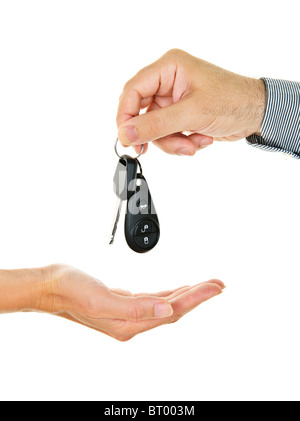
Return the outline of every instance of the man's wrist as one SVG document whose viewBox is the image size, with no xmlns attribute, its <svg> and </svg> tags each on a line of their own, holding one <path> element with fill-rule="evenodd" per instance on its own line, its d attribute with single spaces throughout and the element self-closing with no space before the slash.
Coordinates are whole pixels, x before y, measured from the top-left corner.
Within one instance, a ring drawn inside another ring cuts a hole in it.
<svg viewBox="0 0 300 421">
<path fill-rule="evenodd" d="M 265 82 L 261 79 L 255 79 L 255 88 L 253 92 L 253 101 L 254 115 L 253 130 L 253 134 L 261 136 L 261 129 L 265 113 L 267 100 L 267 92 Z"/>
<path fill-rule="evenodd" d="M 266 78 L 264 76 L 263 80 L 266 86 L 267 96 L 266 108 L 260 133 L 257 135 L 254 131 L 252 135 L 247 137 L 247 142 L 253 146 L 272 151 L 278 151 L 287 153 L 299 159 L 300 157 L 300 136 L 299 132 L 300 110 L 300 83 L 298 82 L 285 80 Z"/>
</svg>

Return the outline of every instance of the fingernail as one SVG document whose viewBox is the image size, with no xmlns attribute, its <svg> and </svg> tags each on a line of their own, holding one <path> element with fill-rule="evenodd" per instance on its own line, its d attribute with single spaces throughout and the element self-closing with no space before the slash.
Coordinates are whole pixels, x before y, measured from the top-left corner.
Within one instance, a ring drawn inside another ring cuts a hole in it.
<svg viewBox="0 0 300 421">
<path fill-rule="evenodd" d="M 173 313 L 173 309 L 171 305 L 166 303 L 158 303 L 154 305 L 154 316 L 157 317 L 167 317 L 172 315 Z"/>
<path fill-rule="evenodd" d="M 183 155 L 187 156 L 191 156 L 194 155 L 194 150 L 189 148 L 182 148 L 178 149 L 176 153 L 181 156 Z"/>
<path fill-rule="evenodd" d="M 135 143 L 138 139 L 137 134 L 137 132 L 134 126 L 130 125 L 126 126 L 121 126 L 119 130 L 119 135 L 122 142 L 127 144 L 131 144 Z"/>
</svg>

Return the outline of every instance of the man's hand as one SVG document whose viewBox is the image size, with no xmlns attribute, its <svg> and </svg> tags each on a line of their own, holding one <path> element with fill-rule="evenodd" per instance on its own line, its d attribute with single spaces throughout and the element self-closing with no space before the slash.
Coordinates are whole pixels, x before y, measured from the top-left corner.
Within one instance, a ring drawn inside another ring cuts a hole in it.
<svg viewBox="0 0 300 421">
<path fill-rule="evenodd" d="M 126 341 L 140 333 L 161 325 L 174 322 L 201 303 L 221 293 L 224 285 L 220 280 L 214 280 L 193 286 L 186 286 L 170 291 L 165 291 L 154 294 L 132 294 L 128 291 L 107 288 L 102 282 L 72 267 L 63 265 L 52 265 L 43 269 L 43 281 L 36 284 L 35 291 L 36 298 L 34 302 L 34 310 L 48 312 L 82 324 L 121 341 Z"/>
<path fill-rule="evenodd" d="M 213 143 L 213 140 L 237 140 L 260 132 L 266 104 L 266 89 L 263 81 L 239 75 L 223 69 L 176 49 L 168 52 L 157 61 L 138 72 L 125 86 L 120 99 L 117 116 L 118 136 L 122 145 L 133 145 L 138 153 L 141 149 L 141 144 L 151 141 L 167 153 L 183 155 L 194 155 L 196 151 Z M 140 114 L 141 109 L 146 109 L 146 113 Z"/>
</svg>

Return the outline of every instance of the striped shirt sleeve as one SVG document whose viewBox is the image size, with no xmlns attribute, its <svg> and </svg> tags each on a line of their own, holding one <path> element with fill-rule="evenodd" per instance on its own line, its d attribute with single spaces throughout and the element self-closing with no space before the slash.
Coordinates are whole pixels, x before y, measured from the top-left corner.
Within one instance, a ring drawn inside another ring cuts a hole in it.
<svg viewBox="0 0 300 421">
<path fill-rule="evenodd" d="M 278 151 L 290 154 L 295 157 L 300 159 L 300 83 L 291 81 L 279 80 L 267 78 L 262 78 L 265 83 L 267 91 L 267 100 L 265 113 L 261 129 L 261 135 L 252 135 L 246 138 L 247 142 L 253 146 L 272 151 Z"/>
</svg>

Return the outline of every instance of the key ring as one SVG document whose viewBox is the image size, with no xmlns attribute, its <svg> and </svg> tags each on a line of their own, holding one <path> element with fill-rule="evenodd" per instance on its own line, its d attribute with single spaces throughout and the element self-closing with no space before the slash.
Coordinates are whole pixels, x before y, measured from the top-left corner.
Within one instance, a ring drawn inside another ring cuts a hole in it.
<svg viewBox="0 0 300 421">
<path fill-rule="evenodd" d="M 116 139 L 115 145 L 114 147 L 116 155 L 120 158 L 121 158 L 121 157 L 118 152 L 117 149 L 117 144 L 119 139 L 117 137 Z M 145 146 L 146 145 L 142 144 L 142 147 L 141 152 L 134 158 L 136 159 L 138 158 L 143 154 Z"/>
</svg>

